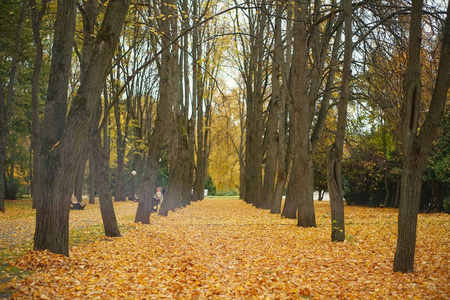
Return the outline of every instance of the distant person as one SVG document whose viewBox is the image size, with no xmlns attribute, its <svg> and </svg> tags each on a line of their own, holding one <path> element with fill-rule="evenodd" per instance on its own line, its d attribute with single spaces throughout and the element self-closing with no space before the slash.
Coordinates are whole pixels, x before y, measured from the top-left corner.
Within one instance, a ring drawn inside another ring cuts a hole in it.
<svg viewBox="0 0 450 300">
<path fill-rule="evenodd" d="M 71 209 L 74 209 L 83 210 L 84 208 L 87 204 L 82 202 L 83 203 L 77 202 L 79 201 L 75 198 L 77 197 L 72 196 L 71 199 Z"/>
<path fill-rule="evenodd" d="M 129 197 L 128 200 L 136 202 L 139 202 L 139 198 L 135 193 L 134 195 Z"/>
<path fill-rule="evenodd" d="M 158 210 L 158 206 L 159 206 L 163 199 L 163 196 L 161 187 L 157 187 L 156 189 L 156 193 L 154 194 L 153 199 L 152 207 L 154 212 L 156 212 Z"/>
</svg>

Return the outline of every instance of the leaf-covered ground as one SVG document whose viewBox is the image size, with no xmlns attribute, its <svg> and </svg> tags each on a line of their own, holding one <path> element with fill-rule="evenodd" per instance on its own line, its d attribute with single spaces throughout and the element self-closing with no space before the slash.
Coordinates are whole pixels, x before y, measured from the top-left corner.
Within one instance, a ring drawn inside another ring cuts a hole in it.
<svg viewBox="0 0 450 300">
<path fill-rule="evenodd" d="M 345 207 L 347 239 L 344 243 L 330 243 L 330 227 L 329 202 L 316 203 L 317 228 L 297 228 L 294 220 L 284 219 L 253 207 L 240 200 L 221 200 L 207 199 L 170 214 L 166 218 L 152 215 L 152 225 L 128 224 L 134 228 L 126 231 L 122 238 L 108 239 L 101 237 L 89 244 L 79 244 L 71 248 L 70 258 L 43 252 L 27 252 L 14 266 L 31 269 L 32 273 L 27 278 L 11 283 L 16 291 L 12 298 L 21 299 L 275 299 L 450 299 L 450 237 L 450 216 L 443 214 L 420 215 L 419 219 L 415 274 L 392 273 L 392 268 L 396 237 L 397 212 L 393 209 Z"/>
<path fill-rule="evenodd" d="M 9 282 L 16 277 L 22 277 L 30 273 L 28 270 L 21 270 L 12 265 L 14 261 L 32 248 L 32 242 L 35 226 L 35 210 L 31 209 L 32 203 L 30 199 L 21 200 L 6 201 L 6 212 L 0 214 L 0 298 L 10 296 Z M 70 210 L 70 230 L 69 239 L 70 245 L 93 242 L 103 237 L 103 228 L 99 205 L 89 205 L 83 210 Z M 130 228 L 130 223 L 134 220 L 134 216 L 136 212 L 137 202 L 115 202 L 114 204 L 119 225 L 122 232 Z"/>
</svg>

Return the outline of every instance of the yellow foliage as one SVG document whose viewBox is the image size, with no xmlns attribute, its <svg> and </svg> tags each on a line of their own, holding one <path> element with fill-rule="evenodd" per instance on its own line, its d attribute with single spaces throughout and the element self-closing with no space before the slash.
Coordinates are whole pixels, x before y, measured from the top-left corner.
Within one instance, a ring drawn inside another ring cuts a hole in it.
<svg viewBox="0 0 450 300">
<path fill-rule="evenodd" d="M 239 94 L 234 90 L 217 108 L 212 126 L 213 137 L 211 143 L 210 161 L 208 171 L 213 180 L 218 192 L 223 192 L 231 190 L 238 190 L 239 186 L 240 170 L 238 150 L 241 142 L 241 137 L 243 133 L 241 131 L 241 119 L 240 114 L 242 113 L 239 100 Z"/>
</svg>

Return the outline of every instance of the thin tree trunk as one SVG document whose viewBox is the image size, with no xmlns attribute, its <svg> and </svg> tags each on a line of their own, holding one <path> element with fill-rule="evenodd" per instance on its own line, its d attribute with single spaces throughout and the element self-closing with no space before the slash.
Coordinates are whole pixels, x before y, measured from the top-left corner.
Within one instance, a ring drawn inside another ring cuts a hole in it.
<svg viewBox="0 0 450 300">
<path fill-rule="evenodd" d="M 94 130 L 91 134 L 90 143 L 92 146 L 92 154 L 94 169 L 96 173 L 99 202 L 105 233 L 106 236 L 115 237 L 120 237 L 121 235 L 119 230 L 112 199 L 109 183 L 109 168 L 107 162 L 107 154 L 101 143 L 101 136 L 99 130 Z"/>
<path fill-rule="evenodd" d="M 83 190 L 85 173 L 86 169 L 86 165 L 88 156 L 88 152 L 89 150 L 87 146 L 83 151 L 80 159 L 77 166 L 77 170 L 75 178 L 74 189 L 74 195 L 78 202 L 81 203 L 82 201 Z"/>
<path fill-rule="evenodd" d="M 342 178 L 342 166 L 341 164 L 343 152 L 345 132 L 347 123 L 347 109 L 350 92 L 351 66 L 352 50 L 352 32 L 351 23 L 352 11 L 351 0 L 345 0 L 342 2 L 343 16 L 345 24 L 345 35 L 344 56 L 340 97 L 338 107 L 338 121 L 334 145 L 328 149 L 328 161 L 327 174 L 328 188 L 330 197 L 331 219 L 331 237 L 332 241 L 345 241 L 345 235 L 344 210 Z"/>
<path fill-rule="evenodd" d="M 32 178 L 31 182 L 33 202 L 33 209 L 36 205 L 37 197 L 39 194 L 39 179 L 38 172 L 39 168 L 40 134 L 39 101 L 39 84 L 41 69 L 43 61 L 43 47 L 40 32 L 42 18 L 48 6 L 48 0 L 41 1 L 41 10 L 37 13 L 37 5 L 35 0 L 30 0 L 29 3 L 31 12 L 33 36 L 36 48 L 36 53 L 35 64 L 33 70 L 31 93 L 31 99 L 32 121 L 31 127 L 32 135 L 32 145 L 31 145 L 33 154 L 32 163 L 33 166 L 32 171 Z"/>
<path fill-rule="evenodd" d="M 203 98 L 204 90 L 203 92 L 204 84 L 204 78 L 202 78 L 201 72 L 197 67 L 198 72 L 197 79 L 197 97 L 198 101 L 197 104 L 197 112 L 198 116 L 197 121 L 197 149 L 196 153 L 197 157 L 197 162 L 195 175 L 194 194 L 194 200 L 203 200 L 204 196 L 204 188 L 203 179 L 206 175 L 206 168 L 204 164 L 204 121 L 205 123 L 203 110 L 204 102 Z M 201 49 L 198 49 L 197 53 L 199 58 L 201 57 L 202 53 Z"/>
<path fill-rule="evenodd" d="M 119 105 L 117 102 L 114 106 L 114 113 L 116 122 L 117 134 L 117 172 L 115 190 L 114 196 L 114 201 L 125 201 L 124 194 L 124 172 L 125 144 L 124 137 L 122 134 L 121 126 L 120 110 Z"/>
<path fill-rule="evenodd" d="M 95 172 L 95 168 L 93 149 L 93 147 L 92 144 L 89 150 L 89 204 L 95 204 L 95 179 L 96 177 Z"/>
</svg>

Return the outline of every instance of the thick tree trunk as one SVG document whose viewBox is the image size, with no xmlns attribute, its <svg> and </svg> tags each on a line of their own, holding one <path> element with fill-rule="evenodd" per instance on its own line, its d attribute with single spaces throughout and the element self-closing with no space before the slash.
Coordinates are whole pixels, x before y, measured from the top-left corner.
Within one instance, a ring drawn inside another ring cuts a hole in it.
<svg viewBox="0 0 450 300">
<path fill-rule="evenodd" d="M 83 77 L 69 113 L 66 127 L 63 121 L 49 113 L 50 105 L 46 106 L 45 135 L 43 142 L 40 165 L 42 169 L 43 186 L 41 196 L 42 202 L 37 206 L 36 221 L 36 230 L 34 238 L 34 250 L 48 250 L 52 252 L 68 255 L 68 240 L 70 197 L 77 163 L 88 138 L 97 102 L 100 96 L 122 28 L 129 4 L 129 0 L 111 0 L 108 5 L 102 25 L 98 33 L 92 58 Z M 49 82 L 49 90 L 55 87 L 62 100 L 67 93 L 67 81 L 59 80 L 56 76 L 60 71 L 67 78 L 71 71 L 70 66 L 71 50 L 73 38 L 75 15 L 75 1 L 61 1 L 58 6 L 57 20 L 55 28 L 55 49 L 52 61 L 51 78 Z M 57 69 L 55 63 L 62 61 L 66 63 L 58 63 Z M 58 129 L 53 135 L 52 129 Z M 58 55 L 63 59 L 57 60 Z M 61 37 L 66 39 L 61 41 Z"/>
<path fill-rule="evenodd" d="M 257 207 L 266 207 L 262 198 L 263 181 L 262 174 L 263 152 L 262 148 L 263 146 L 262 140 L 263 134 L 263 97 L 264 93 L 263 86 L 264 66 L 264 50 L 265 44 L 264 39 L 264 35 L 267 24 L 267 17 L 265 13 L 257 13 L 253 16 L 249 17 L 251 39 L 250 40 L 250 57 L 245 67 L 246 77 L 246 90 L 247 106 L 246 129 L 245 184 L 245 200 L 249 203 L 251 203 Z M 261 1 L 261 5 L 264 10 L 265 7 L 265 1 Z"/>
<path fill-rule="evenodd" d="M 172 127 L 172 105 L 170 97 L 173 87 L 170 86 L 172 73 L 170 66 L 171 57 L 170 40 L 170 19 L 161 20 L 161 30 L 167 34 L 162 37 L 162 46 L 164 50 L 161 54 L 161 61 L 159 71 L 160 76 L 159 91 L 159 100 L 157 110 L 157 114 L 153 131 L 149 141 L 149 149 L 146 167 L 138 189 L 140 198 L 135 219 L 136 223 L 140 222 L 146 224 L 150 224 L 150 214 L 152 210 L 152 202 L 157 175 L 159 159 L 166 139 Z M 161 6 L 161 13 L 168 15 L 172 13 L 171 9 L 170 0 L 166 0 Z"/>
<path fill-rule="evenodd" d="M 186 170 L 186 166 L 189 162 L 187 160 L 187 129 L 184 124 L 185 117 L 182 113 L 181 108 L 183 103 L 181 77 L 182 73 L 178 64 L 178 54 L 175 48 L 171 54 L 169 62 L 170 72 L 170 84 L 169 99 L 171 99 L 174 105 L 172 120 L 169 124 L 171 125 L 168 130 L 170 131 L 169 157 L 170 159 L 169 163 L 170 167 L 169 172 L 169 182 L 163 201 L 159 210 L 159 215 L 167 216 L 169 211 L 182 206 L 183 184 L 183 175 Z M 176 32 L 172 31 L 173 36 L 176 36 Z M 171 28 L 176 31 L 175 25 Z"/>
<path fill-rule="evenodd" d="M 276 133 L 278 125 L 278 113 L 279 89 L 277 90 L 272 87 L 272 97 L 271 102 L 268 109 L 268 119 L 266 127 L 266 132 L 265 139 L 267 147 L 266 148 L 266 152 L 264 172 L 263 197 L 261 208 L 265 209 L 269 209 L 273 206 L 274 198 L 274 193 L 276 177 L 277 165 L 277 156 L 278 152 L 277 141 L 277 137 Z M 275 82 L 278 78 L 276 80 L 272 80 L 272 86 L 273 86 L 277 87 L 277 83 Z"/>
<path fill-rule="evenodd" d="M 67 183 L 61 190 L 55 187 L 56 180 L 62 177 L 62 172 L 60 144 L 65 124 L 67 105 L 67 98 L 68 82 L 71 71 L 71 59 L 76 12 L 76 0 L 58 1 L 58 6 L 55 24 L 55 28 L 50 75 L 45 108 L 45 117 L 42 134 L 39 166 L 40 192 L 36 206 L 36 229 L 34 237 L 34 250 L 47 250 L 56 253 L 60 253 L 68 256 L 68 221 L 71 195 L 73 190 L 73 174 Z M 74 173 L 75 169 L 70 171 Z"/>
<path fill-rule="evenodd" d="M 286 181 L 286 131 L 286 106 L 285 108 L 286 97 L 281 88 L 280 80 L 282 77 L 281 66 L 284 62 L 283 57 L 283 47 L 281 35 L 281 30 L 282 8 L 281 4 L 277 2 L 274 35 L 274 39 L 275 41 L 273 59 L 272 82 L 272 96 L 275 101 L 274 106 L 276 122 L 276 126 L 274 134 L 274 144 L 269 147 L 268 145 L 268 152 L 270 147 L 275 147 L 274 170 L 273 186 L 269 197 L 266 201 L 268 202 L 271 213 L 281 213 L 281 206 L 282 194 Z M 264 186 L 266 186 L 266 177 L 264 177 Z M 270 189 L 265 190 L 266 196 Z M 269 151 L 266 159 L 269 157 Z"/>
<path fill-rule="evenodd" d="M 169 181 L 167 189 L 162 203 L 159 211 L 159 215 L 167 216 L 169 211 L 181 206 L 181 201 L 183 193 L 182 187 L 183 173 L 185 169 L 185 164 L 188 163 L 183 154 L 185 153 L 182 148 L 182 143 L 181 139 L 185 138 L 179 130 L 183 128 L 178 128 L 175 133 L 175 138 L 172 142 L 171 157 L 172 157 L 171 161 Z M 178 118 L 178 125 L 177 127 L 181 126 L 181 118 Z"/>
<path fill-rule="evenodd" d="M 280 68 L 281 77 L 283 84 L 282 84 L 279 113 L 278 151 L 277 176 L 274 198 L 274 205 L 271 210 L 272 213 L 281 213 L 281 206 L 283 194 L 286 184 L 289 169 L 291 162 L 291 148 L 292 143 L 288 142 L 292 136 L 287 137 L 288 119 L 290 104 L 292 100 L 289 85 L 289 81 L 292 59 L 291 55 L 292 45 L 292 18 L 288 18 L 286 21 L 286 36 L 290 38 L 286 38 L 286 45 L 285 56 L 283 55 L 278 59 L 281 61 Z M 288 15 L 292 16 L 292 9 L 288 7 Z M 277 51 L 275 54 L 275 58 L 277 58 Z M 276 42 L 277 46 L 281 41 Z M 283 206 L 283 213 L 288 211 L 285 211 Z M 295 208 L 294 218 L 295 218 L 296 212 Z"/>
<path fill-rule="evenodd" d="M 450 6 L 447 7 L 447 16 L 443 33 L 442 49 L 441 51 L 438 72 L 431 102 L 425 121 L 419 130 L 418 125 L 419 106 L 421 97 L 421 86 L 420 79 L 421 73 L 420 58 L 422 29 L 421 31 L 422 9 L 423 4 L 422 0 L 413 0 L 412 5 L 408 64 L 405 79 L 405 101 L 403 127 L 403 138 L 404 160 L 403 173 L 401 185 L 400 201 L 398 223 L 398 236 L 393 268 L 394 272 L 414 272 L 414 261 L 417 225 L 417 217 L 419 208 L 422 182 L 422 175 L 426 166 L 428 156 L 438 128 L 441 123 L 450 83 Z"/>
<path fill-rule="evenodd" d="M 293 198 L 294 200 L 291 206 L 298 208 L 298 220 L 297 225 L 303 227 L 316 227 L 313 197 L 313 182 L 312 149 L 310 141 L 310 126 L 311 106 L 307 92 L 307 49 L 306 16 L 307 6 L 305 2 L 297 0 L 295 4 L 294 40 L 294 47 L 292 71 L 294 103 L 293 104 L 293 113 L 294 155 L 291 175 L 288 187 L 287 198 Z M 290 211 L 291 216 L 294 211 Z"/>
</svg>

